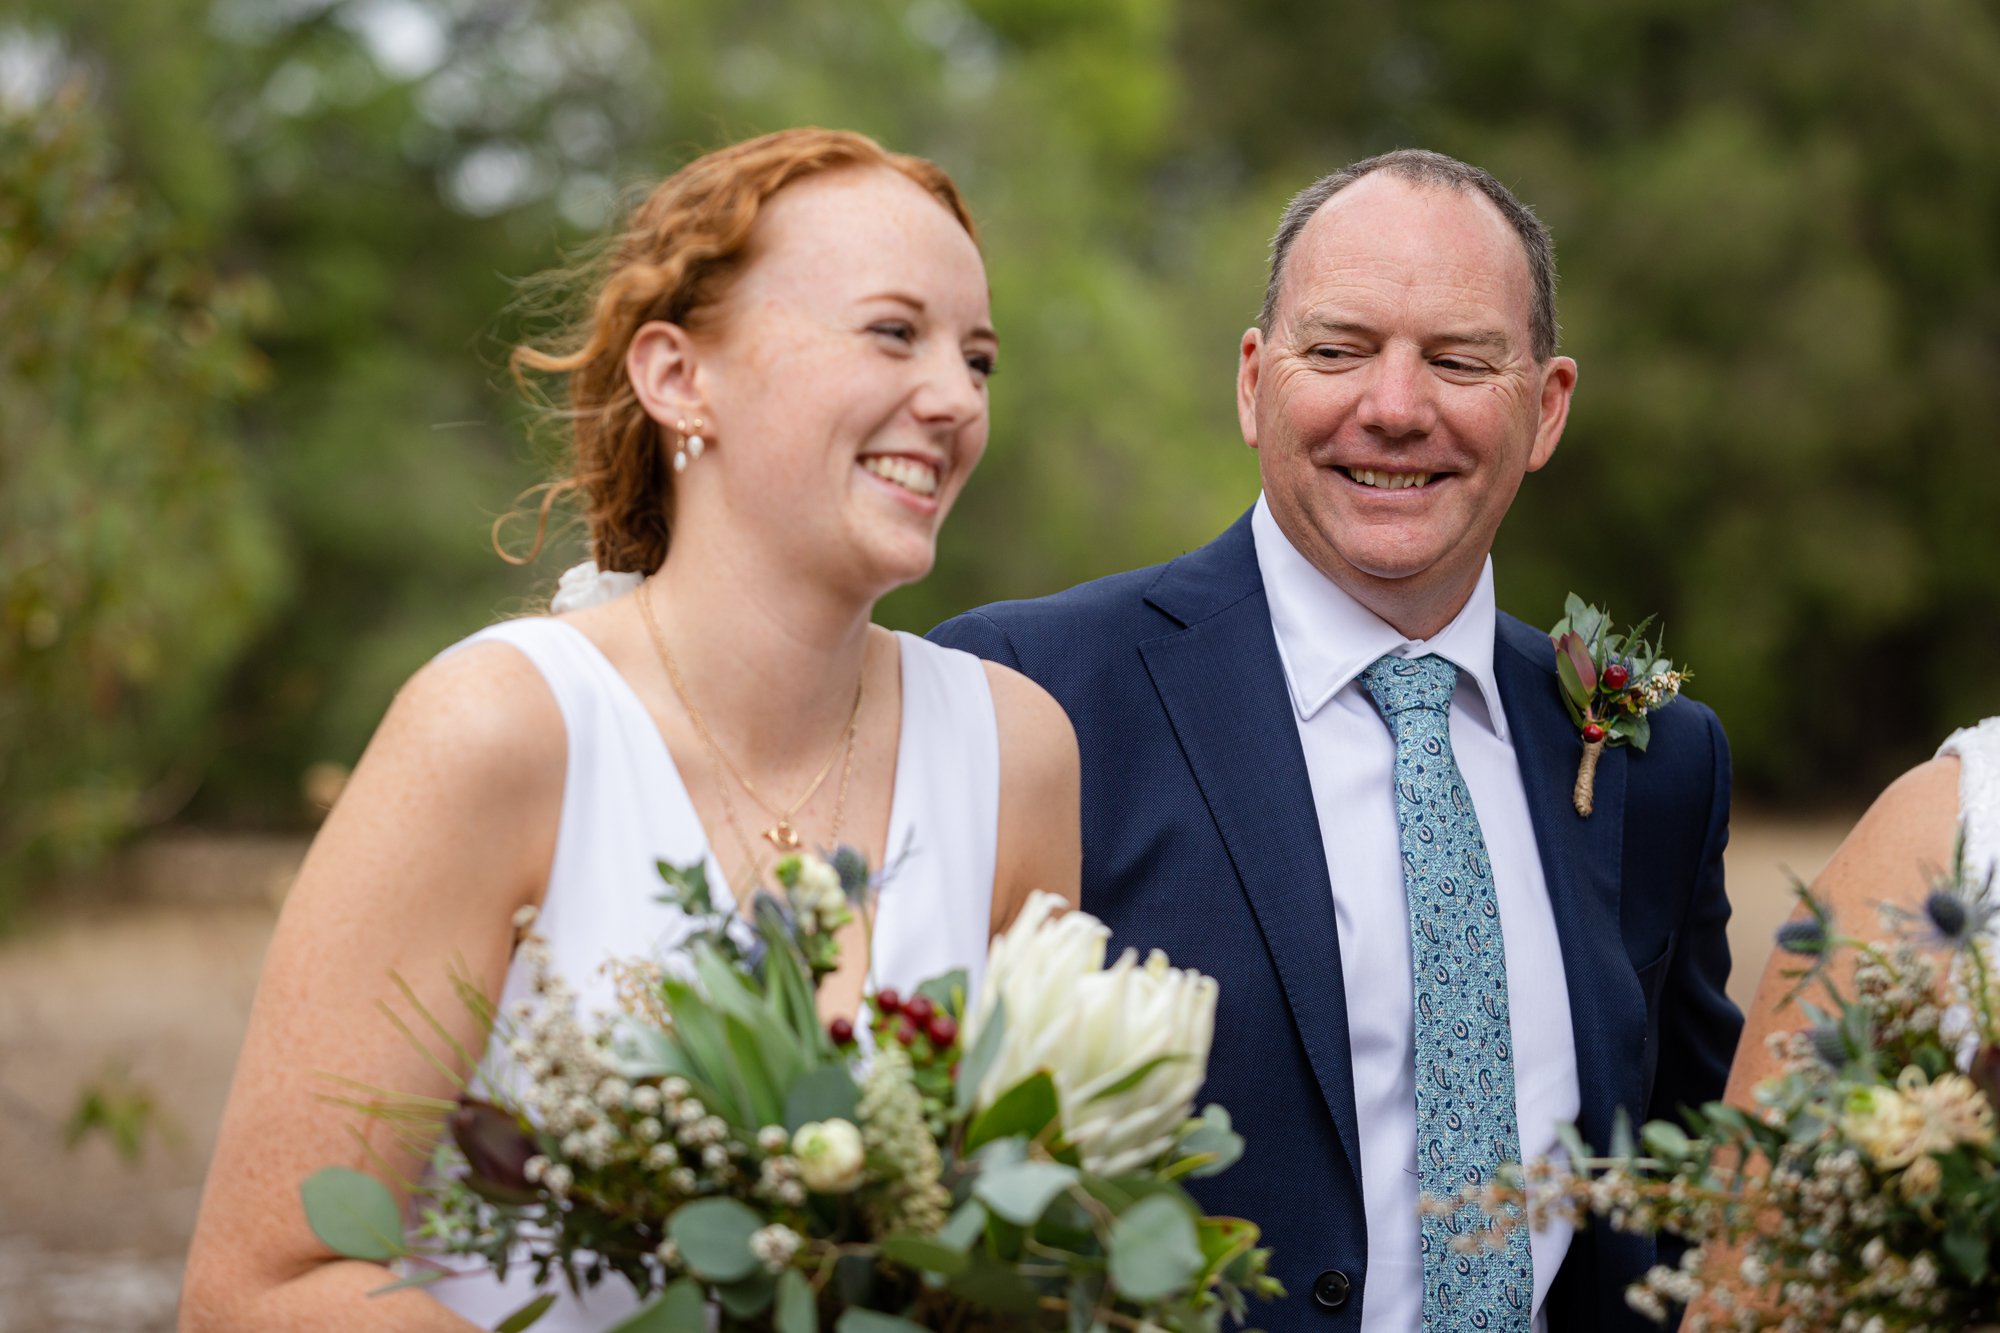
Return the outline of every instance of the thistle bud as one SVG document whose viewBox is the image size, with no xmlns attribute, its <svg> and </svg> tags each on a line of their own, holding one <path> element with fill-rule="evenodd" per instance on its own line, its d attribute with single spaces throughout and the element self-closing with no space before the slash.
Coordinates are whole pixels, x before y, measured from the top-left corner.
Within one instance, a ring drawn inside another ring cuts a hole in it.
<svg viewBox="0 0 2000 1333">
<path fill-rule="evenodd" d="M 1956 894 L 1947 889 L 1933 889 L 1924 901 L 1924 913 L 1941 938 L 1955 943 L 1964 937 L 1970 918 L 1965 902 Z"/>
<path fill-rule="evenodd" d="M 1823 925 L 1815 919 L 1789 921 L 1780 926 L 1776 934 L 1776 945 L 1787 953 L 1806 957 L 1818 956 L 1826 951 L 1828 941 Z"/>
</svg>

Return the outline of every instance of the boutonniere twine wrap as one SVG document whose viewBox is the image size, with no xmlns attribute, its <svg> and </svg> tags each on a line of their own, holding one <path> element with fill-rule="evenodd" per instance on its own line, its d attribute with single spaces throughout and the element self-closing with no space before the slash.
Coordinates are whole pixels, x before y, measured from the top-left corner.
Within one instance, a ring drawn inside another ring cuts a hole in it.
<svg viewBox="0 0 2000 1333">
<path fill-rule="evenodd" d="M 1566 599 L 1564 618 L 1550 631 L 1565 703 L 1584 746 L 1572 799 L 1580 817 L 1593 813 L 1595 772 L 1607 746 L 1629 744 L 1643 753 L 1650 741 L 1650 713 L 1673 702 L 1691 673 L 1674 665 L 1663 653 L 1663 644 L 1645 637 L 1654 620 L 1650 617 L 1624 633 L 1613 632 L 1608 615 L 1572 593 Z"/>
</svg>

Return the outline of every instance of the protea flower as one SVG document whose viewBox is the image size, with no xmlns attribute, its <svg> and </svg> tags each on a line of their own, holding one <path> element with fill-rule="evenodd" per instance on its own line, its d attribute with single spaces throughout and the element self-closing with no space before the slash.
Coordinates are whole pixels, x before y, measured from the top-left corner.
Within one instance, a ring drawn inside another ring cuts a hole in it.
<svg viewBox="0 0 2000 1333">
<path fill-rule="evenodd" d="M 1005 1001 L 1004 1031 L 999 1051 L 975 1095 L 975 1107 L 984 1107 L 1026 1078 L 1046 1069 L 1055 1083 L 1065 1138 L 1077 1148 L 1085 1170 L 1108 1176 L 1146 1165 L 1165 1153 L 1194 1108 L 1194 1099 L 1206 1077 L 1218 995 L 1214 980 L 1195 972 L 1170 967 L 1164 954 L 1155 950 L 1142 965 L 1130 949 L 1109 970 L 1104 967 L 1109 929 L 1081 910 L 1062 913 L 1062 899 L 1037 892 L 1008 931 L 993 941 L 984 980 L 963 1027 L 964 1047 L 972 1050 L 998 1004 Z"/>
</svg>

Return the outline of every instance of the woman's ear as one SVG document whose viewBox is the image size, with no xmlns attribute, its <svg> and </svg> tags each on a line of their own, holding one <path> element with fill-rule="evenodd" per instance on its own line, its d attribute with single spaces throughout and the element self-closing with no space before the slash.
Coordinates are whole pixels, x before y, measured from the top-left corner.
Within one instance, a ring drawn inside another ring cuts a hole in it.
<svg viewBox="0 0 2000 1333">
<path fill-rule="evenodd" d="M 626 373 L 640 407 L 656 422 L 671 428 L 676 421 L 707 414 L 696 384 L 699 349 L 685 327 L 659 320 L 644 323 L 633 336 L 625 358 Z"/>
</svg>

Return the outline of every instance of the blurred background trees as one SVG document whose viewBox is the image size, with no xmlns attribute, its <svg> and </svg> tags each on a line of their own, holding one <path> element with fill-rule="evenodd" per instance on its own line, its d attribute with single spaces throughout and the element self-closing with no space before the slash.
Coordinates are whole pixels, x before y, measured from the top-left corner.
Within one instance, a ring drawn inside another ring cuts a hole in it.
<svg viewBox="0 0 2000 1333">
<path fill-rule="evenodd" d="M 187 0 L 18 0 L 0 26 L 0 855 L 11 883 L 161 818 L 270 827 L 308 818 L 300 777 L 316 761 L 352 762 L 397 684 L 432 652 L 496 615 L 528 607 L 578 549 L 573 535 L 524 572 L 493 557 L 487 527 L 546 466 L 501 366 L 532 318 L 510 309 L 516 282 L 583 247 L 627 197 L 708 146 L 790 123 L 850 125 L 947 165 L 981 217 L 1004 347 L 991 452 L 946 532 L 936 576 L 889 599 L 883 619 L 917 629 L 979 600 L 1035 594 L 1197 546 L 1255 497 L 1255 459 L 1239 445 L 1230 398 L 1236 340 L 1260 298 L 1266 240 L 1285 198 L 1313 177 L 1371 151 L 1422 143 L 1487 166 L 1539 209 L 1559 239 L 1565 348 L 1583 368 L 1564 450 L 1524 490 L 1497 557 L 1502 606 L 1549 622 L 1570 587 L 1631 617 L 1655 610 L 1733 735 L 1741 793 L 1770 803 L 1853 800 L 1927 752 L 1951 726 L 2000 709 L 2000 450 L 2000 9 L 1979 1 L 1549 4 L 1528 12 L 1479 0 L 1303 6 L 1261 0 Z"/>
</svg>

